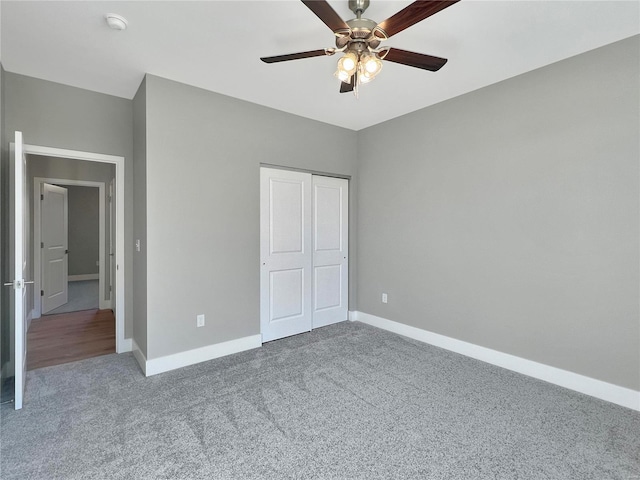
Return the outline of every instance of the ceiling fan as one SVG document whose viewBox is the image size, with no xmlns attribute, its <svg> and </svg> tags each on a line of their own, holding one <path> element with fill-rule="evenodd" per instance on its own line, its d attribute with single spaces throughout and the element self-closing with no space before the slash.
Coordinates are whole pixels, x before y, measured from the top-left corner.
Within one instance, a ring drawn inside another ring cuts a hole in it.
<svg viewBox="0 0 640 480">
<path fill-rule="evenodd" d="M 389 18 L 379 23 L 361 16 L 370 4 L 370 0 L 348 0 L 349 8 L 356 14 L 356 18 L 345 21 L 339 16 L 326 0 L 302 0 L 303 3 L 331 29 L 336 37 L 336 48 L 328 48 L 277 56 L 261 57 L 262 62 L 273 63 L 319 56 L 331 56 L 338 52 L 345 52 L 338 62 L 336 76 L 341 82 L 340 93 L 353 91 L 357 96 L 359 84 L 371 82 L 381 70 L 383 60 L 432 71 L 437 71 L 446 63 L 448 59 L 407 51 L 392 47 L 380 47 L 381 42 L 411 26 L 458 2 L 460 0 L 419 0 L 412 3 Z"/>
</svg>

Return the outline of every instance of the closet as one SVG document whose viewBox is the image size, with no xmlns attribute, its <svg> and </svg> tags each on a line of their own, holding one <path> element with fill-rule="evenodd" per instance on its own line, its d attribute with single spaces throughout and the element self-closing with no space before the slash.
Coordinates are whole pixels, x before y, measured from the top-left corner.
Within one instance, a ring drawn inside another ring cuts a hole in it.
<svg viewBox="0 0 640 480">
<path fill-rule="evenodd" d="M 261 260 L 260 293 L 261 340 L 265 342 L 309 331 L 313 329 L 346 320 L 348 316 L 348 180 L 295 171 L 262 167 L 260 182 L 260 252 Z"/>
</svg>

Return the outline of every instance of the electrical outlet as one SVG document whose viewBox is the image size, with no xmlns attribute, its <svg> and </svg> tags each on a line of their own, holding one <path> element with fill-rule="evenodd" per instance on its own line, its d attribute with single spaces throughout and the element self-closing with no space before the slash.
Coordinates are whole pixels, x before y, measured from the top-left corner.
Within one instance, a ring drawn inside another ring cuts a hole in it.
<svg viewBox="0 0 640 480">
<path fill-rule="evenodd" d="M 382 303 L 385 303 L 386 304 L 388 300 L 387 294 L 386 293 L 382 293 Z"/>
<path fill-rule="evenodd" d="M 200 314 L 198 315 L 197 316 L 197 327 L 201 327 L 205 326 L 205 316 L 204 314 Z"/>
</svg>

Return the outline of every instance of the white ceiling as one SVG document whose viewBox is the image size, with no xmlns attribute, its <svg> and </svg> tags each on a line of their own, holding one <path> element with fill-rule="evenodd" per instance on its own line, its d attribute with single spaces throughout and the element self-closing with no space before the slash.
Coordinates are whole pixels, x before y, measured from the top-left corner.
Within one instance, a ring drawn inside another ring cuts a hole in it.
<svg viewBox="0 0 640 480">
<path fill-rule="evenodd" d="M 332 33 L 300 0 L 222 1 L 1 1 L 1 59 L 5 70 L 132 99 L 145 72 L 342 127 L 358 130 L 595 48 L 640 33 L 640 1 L 551 1 L 547 0 L 515 1 L 463 0 L 387 40 L 386 45 L 447 58 L 449 62 L 437 73 L 386 62 L 375 82 L 362 86 L 359 100 L 351 94 L 338 94 L 339 82 L 333 76 L 338 56 L 313 58 L 267 65 L 258 58 L 334 46 Z M 406 6 L 410 1 L 371 0 L 371 5 L 364 16 L 380 22 Z M 117 13 L 127 18 L 130 27 L 124 32 L 109 30 L 104 20 L 105 13 Z M 353 18 L 345 0 L 329 2 L 344 19 Z"/>
</svg>

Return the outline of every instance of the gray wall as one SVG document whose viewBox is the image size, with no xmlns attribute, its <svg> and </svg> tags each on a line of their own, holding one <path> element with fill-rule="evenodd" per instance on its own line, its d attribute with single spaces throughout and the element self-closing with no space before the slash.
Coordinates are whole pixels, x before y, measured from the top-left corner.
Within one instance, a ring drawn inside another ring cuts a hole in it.
<svg viewBox="0 0 640 480">
<path fill-rule="evenodd" d="M 133 147 L 132 108 L 133 101 L 12 73 L 6 72 L 4 81 L 5 93 L 5 135 L 13 134 L 16 129 L 25 133 L 25 143 L 68 149 L 123 156 L 125 160 L 125 191 L 117 194 L 124 193 L 125 209 L 125 298 L 126 302 L 125 323 L 125 337 L 132 337 L 132 300 L 131 296 L 133 237 L 132 195 L 133 179 L 132 151 Z"/>
<path fill-rule="evenodd" d="M 69 249 L 68 260 L 68 275 L 98 274 L 99 269 L 96 262 L 100 260 L 99 247 L 99 189 L 95 187 L 71 186 L 64 186 L 68 192 L 68 245 Z M 108 263 L 103 263 L 108 271 Z"/>
<path fill-rule="evenodd" d="M 150 359 L 259 333 L 259 166 L 260 162 L 339 174 L 356 175 L 356 136 L 354 132 L 281 112 L 153 76 L 147 74 L 146 83 L 146 153 L 147 241 L 142 247 L 147 259 L 147 355 Z M 196 329 L 196 314 L 206 314 L 206 327 Z M 356 221 L 354 201 L 351 208 L 352 222 Z M 357 193 L 355 180 L 351 185 L 352 196 Z M 352 262 L 351 273 L 355 275 L 355 266 Z"/>
<path fill-rule="evenodd" d="M 147 136 L 146 131 L 146 77 L 141 84 L 133 100 L 133 127 L 134 137 L 133 160 L 134 188 L 133 193 L 134 239 L 139 240 L 144 248 L 139 252 L 134 253 L 133 262 L 133 338 L 143 354 L 147 356 L 147 234 L 146 169 L 147 156 L 146 151 Z"/>
<path fill-rule="evenodd" d="M 359 132 L 358 307 L 361 311 L 633 389 L 640 390 L 639 257 L 639 37 L 634 37 L 569 59 Z M 382 292 L 388 293 L 389 303 L 385 305 L 379 300 Z"/>
</svg>

